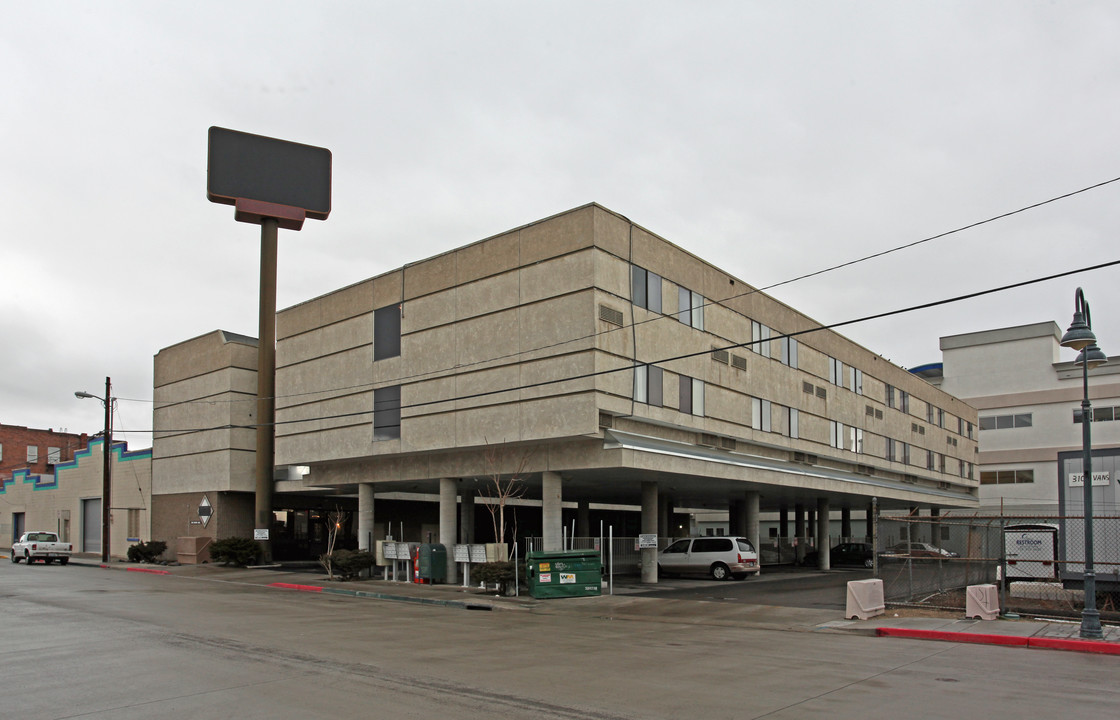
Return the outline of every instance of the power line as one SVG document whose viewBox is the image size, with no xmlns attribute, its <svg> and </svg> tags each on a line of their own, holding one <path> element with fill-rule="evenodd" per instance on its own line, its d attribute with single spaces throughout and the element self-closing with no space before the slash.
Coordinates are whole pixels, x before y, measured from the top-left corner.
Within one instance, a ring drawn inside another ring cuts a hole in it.
<svg viewBox="0 0 1120 720">
<path fill-rule="evenodd" d="M 617 368 L 596 371 L 555 379 L 439 399 L 399 405 L 402 410 L 474 399 L 623 372 L 628 372 L 637 367 L 663 364 L 710 354 L 715 351 L 726 350 L 748 347 L 761 342 L 769 342 L 809 334 L 964 301 L 996 293 L 1003 292 L 1082 273 L 1120 265 L 1120 259 L 1106 262 L 943 299 L 878 313 L 789 333 L 772 336 L 764 340 L 752 340 L 668 357 L 648 362 L 639 362 Z M 368 415 L 375 412 L 371 409 L 352 412 L 274 422 L 274 426 L 339 419 Z M 259 425 L 243 425 L 227 424 L 215 427 L 177 430 L 160 430 L 161 433 L 184 434 L 232 429 L 255 429 Z M 130 432 L 156 432 L 150 430 Z"/>
<path fill-rule="evenodd" d="M 765 286 L 755 288 L 719 299 L 708 299 L 700 306 L 721 306 L 730 301 L 851 266 L 940 239 L 1004 219 L 1097 189 L 1120 181 L 1119 176 L 984 219 L 911 242 Z M 589 340 L 615 332 L 628 330 L 646 323 L 675 318 L 676 313 L 669 313 L 582 336 L 490 358 L 410 375 L 402 375 L 390 380 L 277 396 L 273 399 L 286 399 L 354 390 L 363 390 L 384 382 L 402 383 L 436 375 L 453 370 L 462 370 L 481 365 L 520 357 L 526 354 L 557 348 L 567 344 Z M 190 400 L 170 402 L 160 407 L 181 404 L 257 402 L 256 395 L 242 399 L 220 400 Z M 154 399 L 134 401 L 155 403 Z M 784 336 L 771 337 L 776 340 Z"/>
</svg>

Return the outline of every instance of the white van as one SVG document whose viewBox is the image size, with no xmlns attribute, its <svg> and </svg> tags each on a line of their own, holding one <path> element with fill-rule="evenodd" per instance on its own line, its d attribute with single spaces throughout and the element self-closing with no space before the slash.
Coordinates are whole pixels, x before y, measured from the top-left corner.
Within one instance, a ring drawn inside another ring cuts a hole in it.
<svg viewBox="0 0 1120 720">
<path fill-rule="evenodd" d="M 719 536 L 678 539 L 658 554 L 659 573 L 667 575 L 677 573 L 706 573 L 716 580 L 724 580 L 729 578 L 742 579 L 751 574 L 758 574 L 760 570 L 758 555 L 752 543 L 747 538 Z"/>
</svg>

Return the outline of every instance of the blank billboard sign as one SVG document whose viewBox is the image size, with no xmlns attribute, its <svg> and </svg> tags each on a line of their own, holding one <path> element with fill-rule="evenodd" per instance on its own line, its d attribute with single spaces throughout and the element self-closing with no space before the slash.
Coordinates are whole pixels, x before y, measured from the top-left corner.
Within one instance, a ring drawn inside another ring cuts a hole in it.
<svg viewBox="0 0 1120 720">
<path fill-rule="evenodd" d="M 207 197 L 212 202 L 234 205 L 240 200 L 249 200 L 301 209 L 311 218 L 326 220 L 330 212 L 331 196 L 331 152 L 323 148 L 215 127 L 209 127 Z"/>
</svg>

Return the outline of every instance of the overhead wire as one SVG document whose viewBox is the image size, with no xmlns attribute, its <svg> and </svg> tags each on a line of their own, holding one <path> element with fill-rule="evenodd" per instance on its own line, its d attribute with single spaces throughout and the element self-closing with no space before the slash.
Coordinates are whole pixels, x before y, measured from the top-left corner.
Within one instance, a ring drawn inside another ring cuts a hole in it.
<svg viewBox="0 0 1120 720">
<path fill-rule="evenodd" d="M 860 323 L 951 304 L 984 296 L 1016 289 L 1069 276 L 1120 265 L 1119 259 L 1070 270 L 937 300 L 783 334 L 774 335 L 764 340 L 752 340 L 675 355 L 655 360 L 531 383 L 521 384 L 516 386 L 400 405 L 401 410 L 451 403 L 586 379 L 622 372 L 628 372 L 639 366 L 659 365 L 711 354 L 713 352 L 748 347 L 761 342 L 770 342 L 848 326 Z M 270 424 L 276 426 L 318 421 L 342 419 L 373 414 L 371 409 L 344 413 L 279 421 Z M 160 430 L 161 433 L 184 434 L 229 429 L 256 429 L 258 425 L 224 424 L 216 427 L 175 430 Z M 155 432 L 151 430 L 134 432 Z"/>
<path fill-rule="evenodd" d="M 1120 181 L 1120 176 L 1005 212 L 927 237 L 771 284 L 754 288 L 719 299 L 706 299 L 699 307 L 722 306 L 727 302 L 862 263 L 1001 220 L 1100 188 Z M 421 379 L 454 370 L 460 370 L 505 360 L 517 358 L 527 354 L 553 349 L 569 344 L 589 340 L 615 332 L 630 330 L 646 323 L 675 318 L 676 313 L 664 314 L 586 335 L 528 349 L 467 363 L 461 363 L 441 368 L 379 381 L 327 389 L 277 395 L 272 399 L 287 399 L 355 390 L 365 390 L 376 384 L 399 383 Z M 189 400 L 169 402 L 162 406 L 193 403 L 206 403 L 213 404 L 258 401 L 255 395 L 247 398 L 215 400 Z M 154 403 L 154 399 L 134 401 Z"/>
</svg>

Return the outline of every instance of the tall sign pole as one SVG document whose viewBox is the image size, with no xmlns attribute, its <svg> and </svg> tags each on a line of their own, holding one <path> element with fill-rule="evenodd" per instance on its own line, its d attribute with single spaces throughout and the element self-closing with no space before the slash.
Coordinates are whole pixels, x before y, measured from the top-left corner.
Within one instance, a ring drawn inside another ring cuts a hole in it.
<svg viewBox="0 0 1120 720">
<path fill-rule="evenodd" d="M 104 399 L 105 413 L 105 432 L 103 440 L 103 471 L 102 526 L 101 559 L 102 563 L 110 563 L 110 536 L 112 477 L 111 473 L 112 467 L 112 408 L 111 381 L 110 377 L 106 377 L 106 383 Z"/>
<path fill-rule="evenodd" d="M 266 563 L 272 560 L 270 530 L 272 525 L 275 457 L 275 367 L 277 262 L 278 228 L 301 230 L 305 217 L 326 220 L 330 212 L 332 156 L 326 149 L 211 126 L 209 130 L 207 197 L 213 202 L 235 205 L 235 220 L 261 225 L 260 289 L 259 294 L 258 365 L 255 471 L 254 536 L 261 544 L 262 558 Z"/>
</svg>

